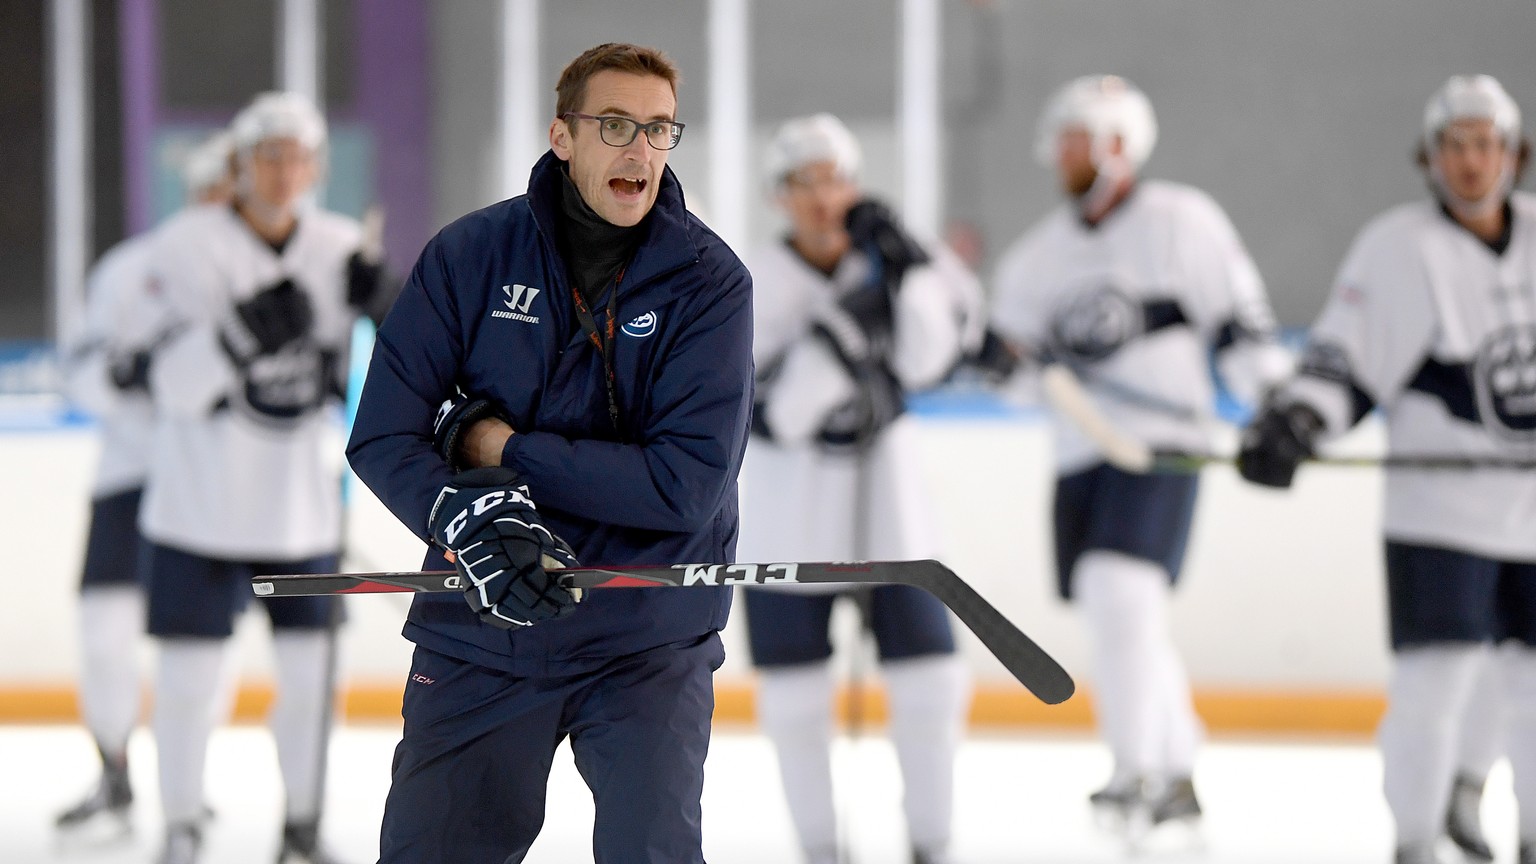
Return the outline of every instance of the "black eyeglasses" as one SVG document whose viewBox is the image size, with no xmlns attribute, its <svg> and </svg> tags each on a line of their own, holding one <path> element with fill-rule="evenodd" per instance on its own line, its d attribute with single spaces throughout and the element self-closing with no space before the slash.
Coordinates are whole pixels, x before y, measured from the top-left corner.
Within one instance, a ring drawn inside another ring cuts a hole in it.
<svg viewBox="0 0 1536 864">
<path fill-rule="evenodd" d="M 573 118 L 598 121 L 601 140 L 610 146 L 625 147 L 635 140 L 641 129 L 644 129 L 649 145 L 657 150 L 670 150 L 675 148 L 680 141 L 685 124 L 672 121 L 654 121 L 643 123 L 624 116 L 612 115 L 593 115 L 571 112 L 561 114 L 561 118 Z"/>
</svg>

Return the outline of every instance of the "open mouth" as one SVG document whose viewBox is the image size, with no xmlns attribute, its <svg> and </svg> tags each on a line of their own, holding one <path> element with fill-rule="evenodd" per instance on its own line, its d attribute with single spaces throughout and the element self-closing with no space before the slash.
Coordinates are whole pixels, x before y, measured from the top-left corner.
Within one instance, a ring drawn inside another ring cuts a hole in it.
<svg viewBox="0 0 1536 864">
<path fill-rule="evenodd" d="M 610 188 L 620 197 L 639 197 L 644 191 L 647 185 L 647 181 L 643 179 L 614 178 L 609 181 Z"/>
</svg>

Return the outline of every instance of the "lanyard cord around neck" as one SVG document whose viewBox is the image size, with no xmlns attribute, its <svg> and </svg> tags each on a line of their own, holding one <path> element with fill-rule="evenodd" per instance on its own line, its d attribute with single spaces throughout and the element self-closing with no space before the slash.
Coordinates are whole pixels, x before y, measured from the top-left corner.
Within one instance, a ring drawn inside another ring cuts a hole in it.
<svg viewBox="0 0 1536 864">
<path fill-rule="evenodd" d="M 616 299 L 625 270 L 621 267 L 613 281 L 606 306 L 607 318 L 603 333 L 598 330 L 595 319 L 580 291 L 573 284 L 572 295 L 577 315 L 584 332 L 597 349 L 602 360 L 609 418 L 622 442 L 624 438 L 616 393 L 616 384 L 613 360 L 616 320 Z"/>
</svg>

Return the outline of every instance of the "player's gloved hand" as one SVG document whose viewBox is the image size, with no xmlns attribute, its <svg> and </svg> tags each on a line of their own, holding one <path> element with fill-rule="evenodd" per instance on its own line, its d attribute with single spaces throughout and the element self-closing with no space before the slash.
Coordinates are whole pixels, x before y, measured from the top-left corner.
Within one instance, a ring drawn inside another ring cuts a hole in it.
<svg viewBox="0 0 1536 864">
<path fill-rule="evenodd" d="M 838 300 L 838 305 L 869 338 L 875 339 L 892 332 L 894 328 L 894 310 L 890 291 L 880 285 L 864 285 L 844 293 Z"/>
<path fill-rule="evenodd" d="M 507 468 L 477 468 L 463 473 L 441 490 L 429 518 L 430 536 L 440 546 L 454 554 L 454 566 L 464 581 L 465 600 L 483 621 L 499 628 L 510 629 L 570 615 L 579 597 L 560 585 L 548 569 L 578 566 L 572 549 L 543 525 L 524 484 Z"/>
<path fill-rule="evenodd" d="M 989 328 L 985 331 L 982 343 L 976 350 L 963 358 L 964 365 L 980 376 L 982 380 L 992 384 L 1001 384 L 1011 376 L 1025 360 L 1021 354 L 993 329 Z"/>
<path fill-rule="evenodd" d="M 466 434 L 477 421 L 486 418 L 506 419 L 494 403 L 482 398 L 471 398 L 459 392 L 441 404 L 434 421 L 433 438 L 433 449 L 457 472 L 474 466 L 465 461 L 460 449 Z"/>
<path fill-rule="evenodd" d="M 351 308 L 368 317 L 378 326 L 398 293 L 398 289 L 392 289 L 389 283 L 392 278 L 386 267 L 383 241 L 384 217 L 382 208 L 375 205 L 368 207 L 362 218 L 362 234 L 359 247 L 348 259 L 348 274 L 347 301 Z"/>
<path fill-rule="evenodd" d="M 1323 420 L 1315 410 L 1301 403 L 1280 406 L 1268 401 L 1244 431 L 1236 461 L 1237 469 L 1243 478 L 1256 484 L 1278 488 L 1289 488 L 1300 462 L 1315 455 L 1316 440 L 1323 427 Z"/>
<path fill-rule="evenodd" d="M 880 260 L 882 272 L 882 280 L 890 290 L 896 290 L 908 267 L 927 263 L 930 259 L 926 252 L 901 226 L 894 213 L 884 203 L 871 199 L 865 199 L 851 207 L 845 218 L 845 226 L 854 244 L 858 247 L 873 250 Z"/>
<path fill-rule="evenodd" d="M 221 329 L 221 341 L 225 349 L 236 362 L 243 365 L 257 357 L 269 355 L 309 334 L 313 325 L 313 310 L 309 297 L 290 279 L 285 279 L 260 291 L 235 307 L 234 312 Z"/>
<path fill-rule="evenodd" d="M 115 356 L 109 360 L 108 375 L 113 385 L 119 390 L 125 392 L 147 392 L 149 387 L 149 372 L 151 361 L 151 355 L 146 349 Z"/>
</svg>

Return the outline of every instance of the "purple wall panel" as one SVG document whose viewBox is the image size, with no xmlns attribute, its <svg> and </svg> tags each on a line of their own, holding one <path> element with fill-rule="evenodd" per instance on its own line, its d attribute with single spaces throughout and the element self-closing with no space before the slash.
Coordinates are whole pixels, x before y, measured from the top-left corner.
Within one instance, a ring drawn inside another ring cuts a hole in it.
<svg viewBox="0 0 1536 864">
<path fill-rule="evenodd" d="M 427 5 L 419 0 L 374 0 L 356 3 L 357 73 L 356 119 L 370 129 L 375 138 L 377 198 L 386 210 L 385 244 L 390 262 L 400 272 L 409 268 L 437 226 L 432 224 L 433 202 L 431 186 L 429 28 Z"/>
</svg>

